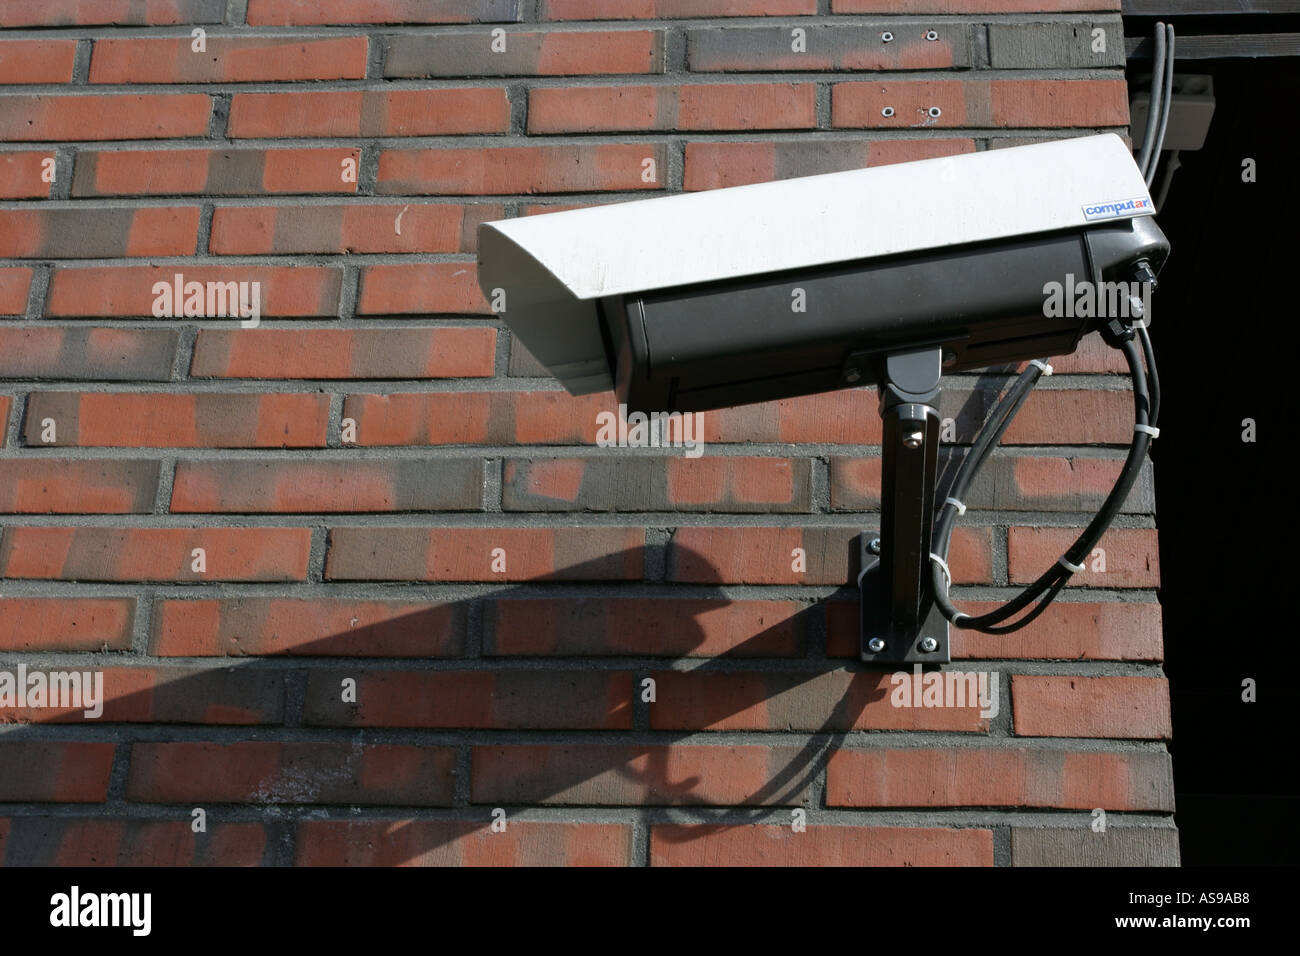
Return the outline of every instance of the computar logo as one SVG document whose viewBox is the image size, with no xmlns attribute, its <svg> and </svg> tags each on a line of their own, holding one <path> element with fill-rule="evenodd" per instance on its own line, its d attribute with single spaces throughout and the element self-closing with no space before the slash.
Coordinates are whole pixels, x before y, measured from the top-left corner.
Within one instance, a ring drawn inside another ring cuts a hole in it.
<svg viewBox="0 0 1300 956">
<path fill-rule="evenodd" d="M 1149 213 L 1154 211 L 1153 201 L 1145 197 L 1138 197 L 1130 199 L 1107 202 L 1082 206 L 1086 221 L 1093 221 L 1105 219 L 1139 215 Z"/>
<path fill-rule="evenodd" d="M 6 708 L 51 708 L 67 710 L 83 709 L 85 718 L 96 719 L 103 714 L 103 671 L 28 671 L 25 664 L 19 664 L 16 672 L 0 670 L 0 711 Z"/>
<path fill-rule="evenodd" d="M 134 936 L 148 936 L 151 931 L 151 893 L 94 893 L 82 894 L 78 886 L 73 885 L 69 893 L 56 893 L 51 898 L 50 924 L 55 927 L 131 927 Z"/>
</svg>

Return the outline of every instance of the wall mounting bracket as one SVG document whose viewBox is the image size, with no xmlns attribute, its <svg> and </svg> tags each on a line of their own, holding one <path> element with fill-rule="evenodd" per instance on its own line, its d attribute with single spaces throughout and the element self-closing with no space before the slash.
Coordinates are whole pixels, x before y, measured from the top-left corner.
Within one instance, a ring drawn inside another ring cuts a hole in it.
<svg viewBox="0 0 1300 956">
<path fill-rule="evenodd" d="M 858 579 L 861 613 L 861 661 L 880 666 L 920 663 L 946 663 L 950 661 L 949 626 L 930 596 L 930 565 L 940 424 L 938 405 L 943 357 L 942 348 L 928 348 L 874 357 L 882 421 L 882 482 L 880 531 L 860 534 L 861 568 Z"/>
</svg>

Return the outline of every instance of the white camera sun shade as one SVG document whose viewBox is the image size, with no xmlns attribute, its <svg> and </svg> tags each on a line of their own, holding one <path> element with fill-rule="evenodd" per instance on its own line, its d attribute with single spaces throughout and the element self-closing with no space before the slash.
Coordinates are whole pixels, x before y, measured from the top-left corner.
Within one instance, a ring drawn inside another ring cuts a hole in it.
<svg viewBox="0 0 1300 956">
<path fill-rule="evenodd" d="M 770 274 L 842 266 L 851 263 L 1104 226 L 1155 212 L 1146 185 L 1125 143 L 1113 133 L 1038 144 L 505 220 L 480 225 L 478 233 L 479 283 L 488 300 L 503 302 L 503 319 L 534 356 L 575 395 L 604 390 L 614 385 L 616 344 L 602 325 L 601 301 L 611 297 L 682 289 Z M 931 257 L 927 276 L 943 271 L 943 263 Z M 730 350 L 743 353 L 745 341 L 737 341 Z"/>
</svg>

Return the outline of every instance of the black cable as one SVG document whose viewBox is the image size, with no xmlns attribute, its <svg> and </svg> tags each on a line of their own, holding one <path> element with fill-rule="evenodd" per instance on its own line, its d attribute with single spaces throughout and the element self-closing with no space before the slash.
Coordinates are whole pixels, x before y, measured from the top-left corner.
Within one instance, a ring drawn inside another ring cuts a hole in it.
<svg viewBox="0 0 1300 956">
<path fill-rule="evenodd" d="M 1174 50 L 1175 38 L 1173 25 L 1168 23 L 1165 27 L 1166 40 L 1164 84 L 1164 93 L 1156 142 L 1151 155 L 1150 166 L 1145 179 L 1148 188 L 1153 183 L 1160 161 L 1172 103 L 1172 89 L 1175 59 Z"/>
<path fill-rule="evenodd" d="M 1147 119 L 1143 141 L 1137 162 L 1141 174 L 1146 180 L 1152 150 L 1154 146 L 1163 85 L 1166 41 L 1167 36 L 1162 22 L 1156 24 L 1153 37 L 1154 45 L 1153 70 Z"/>
<path fill-rule="evenodd" d="M 932 559 L 931 589 L 934 603 L 954 626 L 991 633 L 1007 633 L 1023 627 L 1039 615 L 1056 596 L 1073 572 L 1058 561 L 1018 595 L 996 610 L 979 616 L 965 615 L 948 600 L 943 565 Z M 1147 432 L 1136 429 L 1118 480 L 1094 518 L 1062 556 L 1065 562 L 1077 566 L 1089 555 L 1122 507 L 1141 470 L 1152 436 Z M 1140 326 L 1136 332 L 1142 349 L 1130 337 L 1110 343 L 1124 352 L 1133 380 L 1135 419 L 1138 425 L 1152 427 L 1158 408 L 1158 380 L 1146 330 Z M 965 489 L 991 446 L 983 442 L 985 431 L 1002 435 L 1028 392 L 1028 386 L 1042 371 L 1032 365 L 999 403 L 976 441 L 982 448 L 982 457 L 975 457 L 975 447 L 962 464 L 954 481 L 954 488 Z M 945 563 L 957 510 L 952 503 L 945 503 L 936 530 L 933 551 Z M 1039 605 L 1019 620 L 999 626 L 1040 598 Z M 1143 368 L 1144 356 L 1148 364 Z"/>
</svg>

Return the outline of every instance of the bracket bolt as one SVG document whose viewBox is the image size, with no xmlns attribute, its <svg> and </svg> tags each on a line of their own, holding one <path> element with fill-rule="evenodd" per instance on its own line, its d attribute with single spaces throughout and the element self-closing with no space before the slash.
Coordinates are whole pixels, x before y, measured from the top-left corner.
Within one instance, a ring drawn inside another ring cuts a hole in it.
<svg viewBox="0 0 1300 956">
<path fill-rule="evenodd" d="M 893 116 L 895 112 L 893 107 L 887 106 L 882 109 L 881 113 L 883 117 L 888 118 Z"/>
<path fill-rule="evenodd" d="M 932 637 L 926 637 L 920 643 L 920 648 L 923 653 L 933 653 L 938 649 L 939 645 L 937 640 Z"/>
<path fill-rule="evenodd" d="M 884 650 L 886 645 L 884 640 L 878 637 L 869 640 L 867 643 L 868 650 L 873 653 L 878 653 Z"/>
<path fill-rule="evenodd" d="M 933 106 L 928 109 L 928 115 L 932 118 L 937 118 L 941 116 L 942 112 L 941 107 Z"/>
<path fill-rule="evenodd" d="M 904 446 L 910 449 L 915 449 L 920 448 L 924 441 L 924 433 L 918 430 L 910 432 L 903 436 L 902 442 Z"/>
<path fill-rule="evenodd" d="M 881 554 L 881 540 L 878 538 L 873 538 L 868 544 L 868 550 L 874 554 Z"/>
<path fill-rule="evenodd" d="M 925 35 L 925 39 L 928 41 L 937 41 L 939 34 L 934 30 L 929 30 Z"/>
</svg>

